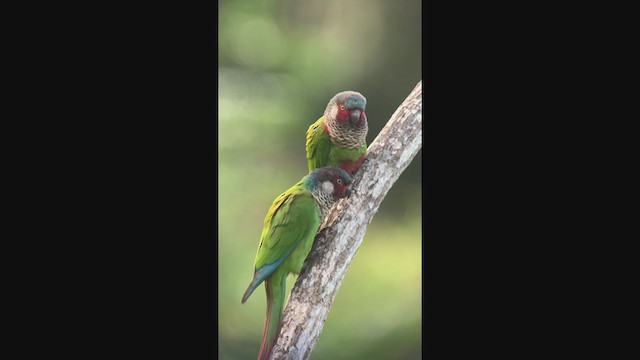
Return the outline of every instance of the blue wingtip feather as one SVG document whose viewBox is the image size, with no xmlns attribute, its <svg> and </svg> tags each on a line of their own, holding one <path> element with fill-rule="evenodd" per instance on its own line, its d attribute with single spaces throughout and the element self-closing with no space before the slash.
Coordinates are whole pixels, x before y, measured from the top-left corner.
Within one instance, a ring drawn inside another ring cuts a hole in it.
<svg viewBox="0 0 640 360">
<path fill-rule="evenodd" d="M 248 298 L 259 285 L 281 264 L 285 257 L 277 261 L 270 264 L 265 265 L 259 269 L 255 271 L 254 276 L 252 280 L 244 294 L 242 298 L 242 303 L 245 303 Z"/>
</svg>

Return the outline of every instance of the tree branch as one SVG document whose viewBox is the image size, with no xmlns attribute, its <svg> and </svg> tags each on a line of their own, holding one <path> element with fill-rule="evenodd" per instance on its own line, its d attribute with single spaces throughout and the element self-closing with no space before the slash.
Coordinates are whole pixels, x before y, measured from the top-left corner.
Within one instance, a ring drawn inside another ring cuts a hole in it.
<svg viewBox="0 0 640 360">
<path fill-rule="evenodd" d="M 422 144 L 422 83 L 421 80 L 398 108 L 367 150 L 367 160 L 354 177 L 353 186 L 355 193 L 350 197 L 339 201 L 329 213 L 316 237 L 313 247 L 293 288 L 283 315 L 281 329 L 270 359 L 308 359 L 317 342 L 331 306 L 349 265 L 362 241 L 367 227 L 387 193 L 421 148 Z"/>
</svg>

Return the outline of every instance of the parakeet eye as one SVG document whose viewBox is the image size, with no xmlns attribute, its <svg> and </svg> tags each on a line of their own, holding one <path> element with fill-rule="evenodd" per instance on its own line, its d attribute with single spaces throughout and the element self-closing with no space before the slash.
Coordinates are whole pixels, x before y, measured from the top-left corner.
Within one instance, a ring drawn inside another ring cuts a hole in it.
<svg viewBox="0 0 640 360">
<path fill-rule="evenodd" d="M 343 182 L 342 179 L 337 179 L 337 183 L 340 184 L 344 183 Z"/>
<path fill-rule="evenodd" d="M 340 105 L 340 110 L 344 111 L 345 109 L 344 105 Z"/>
</svg>

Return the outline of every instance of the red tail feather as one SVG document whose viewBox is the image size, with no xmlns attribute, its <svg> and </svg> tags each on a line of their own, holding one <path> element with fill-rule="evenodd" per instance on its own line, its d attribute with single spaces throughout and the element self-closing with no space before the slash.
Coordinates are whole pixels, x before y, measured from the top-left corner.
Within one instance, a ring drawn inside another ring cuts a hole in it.
<svg viewBox="0 0 640 360">
<path fill-rule="evenodd" d="M 272 299 L 268 284 L 265 283 L 267 303 L 266 312 L 266 319 L 259 353 L 258 360 L 267 360 L 270 352 L 271 346 L 268 346 L 267 342 L 267 335 L 269 326 L 271 309 L 272 307 Z"/>
<path fill-rule="evenodd" d="M 267 360 L 271 353 L 277 337 L 280 326 L 285 295 L 285 291 L 286 273 L 276 273 L 265 280 L 265 284 L 267 299 L 266 319 L 263 334 L 258 360 Z"/>
</svg>

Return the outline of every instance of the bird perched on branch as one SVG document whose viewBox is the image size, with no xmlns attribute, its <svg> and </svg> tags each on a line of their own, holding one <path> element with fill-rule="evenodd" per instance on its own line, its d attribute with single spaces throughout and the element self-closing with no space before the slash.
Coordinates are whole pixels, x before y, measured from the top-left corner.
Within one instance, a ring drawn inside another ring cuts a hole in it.
<svg viewBox="0 0 640 360">
<path fill-rule="evenodd" d="M 265 218 L 258 251 L 256 256 L 253 277 L 242 299 L 242 304 L 264 280 L 267 297 L 266 321 L 258 359 L 263 360 L 267 359 L 275 341 L 280 324 L 285 298 L 286 279 L 289 273 L 299 274 L 303 264 L 312 247 L 313 241 L 322 221 L 336 200 L 351 195 L 351 175 L 339 168 L 322 167 L 312 171 L 295 185 L 277 197 L 272 204 Z"/>
<path fill-rule="evenodd" d="M 364 161 L 367 148 L 366 137 L 368 130 L 367 118 L 365 113 L 366 99 L 362 94 L 352 91 L 345 91 L 337 94 L 330 100 L 322 117 L 310 126 L 306 134 L 306 154 L 310 172 L 317 168 L 329 166 L 342 168 L 352 176 L 356 173 Z"/>
</svg>

